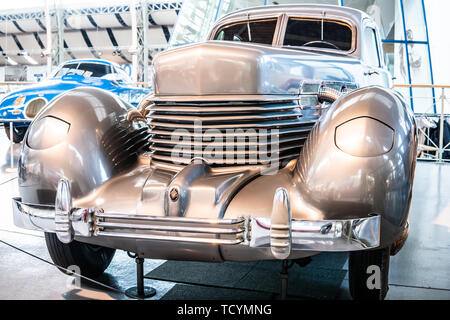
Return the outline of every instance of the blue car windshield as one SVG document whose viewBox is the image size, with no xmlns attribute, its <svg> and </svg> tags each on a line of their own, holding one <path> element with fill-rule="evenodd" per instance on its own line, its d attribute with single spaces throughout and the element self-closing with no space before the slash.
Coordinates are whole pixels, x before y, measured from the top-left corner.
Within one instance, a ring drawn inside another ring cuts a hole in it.
<svg viewBox="0 0 450 320">
<path fill-rule="evenodd" d="M 70 63 L 63 66 L 54 73 L 52 77 L 55 78 L 60 78 L 66 75 L 81 75 L 85 77 L 96 77 L 101 78 L 113 73 L 114 72 L 112 66 L 106 64 L 96 63 Z"/>
</svg>

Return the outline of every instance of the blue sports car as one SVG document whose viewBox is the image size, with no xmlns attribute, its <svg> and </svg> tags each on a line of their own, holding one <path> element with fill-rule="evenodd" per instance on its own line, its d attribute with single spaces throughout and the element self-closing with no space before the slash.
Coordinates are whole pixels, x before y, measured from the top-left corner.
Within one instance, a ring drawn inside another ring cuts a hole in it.
<svg viewBox="0 0 450 320">
<path fill-rule="evenodd" d="M 60 94 L 68 90 L 82 86 L 97 87 L 114 93 L 135 107 L 145 95 L 149 93 L 149 90 L 133 86 L 131 80 L 127 74 L 119 65 L 105 60 L 95 59 L 77 59 L 68 61 L 59 66 L 50 76 L 47 80 L 35 85 L 29 86 L 23 89 L 9 93 L 0 101 L 0 123 L 4 123 L 5 131 L 10 139 L 10 123 L 13 122 L 13 141 L 18 142 L 22 141 L 28 127 L 35 116 L 46 104 Z"/>
</svg>

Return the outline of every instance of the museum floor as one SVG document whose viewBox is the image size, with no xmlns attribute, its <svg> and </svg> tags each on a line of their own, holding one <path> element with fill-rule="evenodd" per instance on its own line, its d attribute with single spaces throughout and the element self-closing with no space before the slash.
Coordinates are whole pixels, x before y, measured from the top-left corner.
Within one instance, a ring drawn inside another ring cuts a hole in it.
<svg viewBox="0 0 450 320">
<path fill-rule="evenodd" d="M 123 292 L 135 284 L 135 262 L 124 252 L 118 251 L 106 272 L 98 281 L 112 288 L 107 288 L 103 285 L 83 282 L 81 288 L 74 286 L 72 278 L 63 274 L 53 266 L 38 258 L 50 261 L 42 233 L 22 230 L 14 227 L 12 220 L 10 198 L 17 195 L 17 175 L 10 167 L 9 142 L 1 131 L 0 134 L 0 299 L 129 299 Z M 410 236 L 401 252 L 391 259 L 390 278 L 390 289 L 386 299 L 450 299 L 450 166 L 421 162 L 417 164 L 412 208 L 410 216 Z M 146 284 L 155 287 L 158 293 L 152 299 L 274 299 L 279 292 L 281 263 L 277 261 L 250 263 L 224 263 L 220 264 L 187 262 L 169 262 L 158 260 L 145 260 Z M 309 265 L 302 268 L 296 265 L 290 270 L 288 295 L 293 299 L 349 299 L 347 280 L 347 254 L 318 254 Z M 20 145 L 14 145 L 15 161 L 20 150 Z"/>
</svg>

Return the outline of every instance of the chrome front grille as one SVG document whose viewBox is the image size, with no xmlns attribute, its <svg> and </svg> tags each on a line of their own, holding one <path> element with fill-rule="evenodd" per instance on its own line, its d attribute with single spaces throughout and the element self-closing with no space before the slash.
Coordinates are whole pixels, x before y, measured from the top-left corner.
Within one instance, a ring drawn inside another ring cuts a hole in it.
<svg viewBox="0 0 450 320">
<path fill-rule="evenodd" d="M 279 162 L 292 159 L 298 156 L 305 141 L 317 119 L 303 117 L 298 101 L 253 102 L 157 102 L 149 108 L 149 116 L 152 135 L 150 149 L 152 156 L 152 161 L 185 165 L 190 163 L 193 158 L 199 157 L 205 160 L 212 166 L 249 165 L 261 165 L 272 163 L 275 159 Z"/>
</svg>

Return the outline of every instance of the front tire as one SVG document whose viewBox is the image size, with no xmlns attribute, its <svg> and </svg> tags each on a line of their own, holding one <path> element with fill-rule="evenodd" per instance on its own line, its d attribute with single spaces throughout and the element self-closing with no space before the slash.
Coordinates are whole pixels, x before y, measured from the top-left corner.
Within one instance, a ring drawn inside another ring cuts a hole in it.
<svg viewBox="0 0 450 320">
<path fill-rule="evenodd" d="M 354 300 L 384 300 L 388 291 L 388 281 L 390 254 L 390 247 L 365 251 L 354 251 L 349 253 L 349 286 L 351 295 Z"/>
<path fill-rule="evenodd" d="M 66 244 L 60 241 L 55 233 L 45 233 L 46 244 L 51 258 L 56 265 L 67 269 L 70 266 L 75 265 L 79 267 L 82 276 L 93 278 L 99 277 L 106 269 L 109 265 L 115 253 L 115 249 L 92 245 L 76 241 Z M 62 273 L 70 274 L 63 269 L 58 268 Z"/>
<path fill-rule="evenodd" d="M 13 138 L 13 142 L 15 143 L 19 143 L 23 140 L 27 130 L 27 127 L 17 127 L 13 126 L 13 133 L 12 131 Z M 11 141 L 10 128 L 9 124 L 5 123 L 4 125 L 4 129 L 7 137 Z"/>
</svg>

